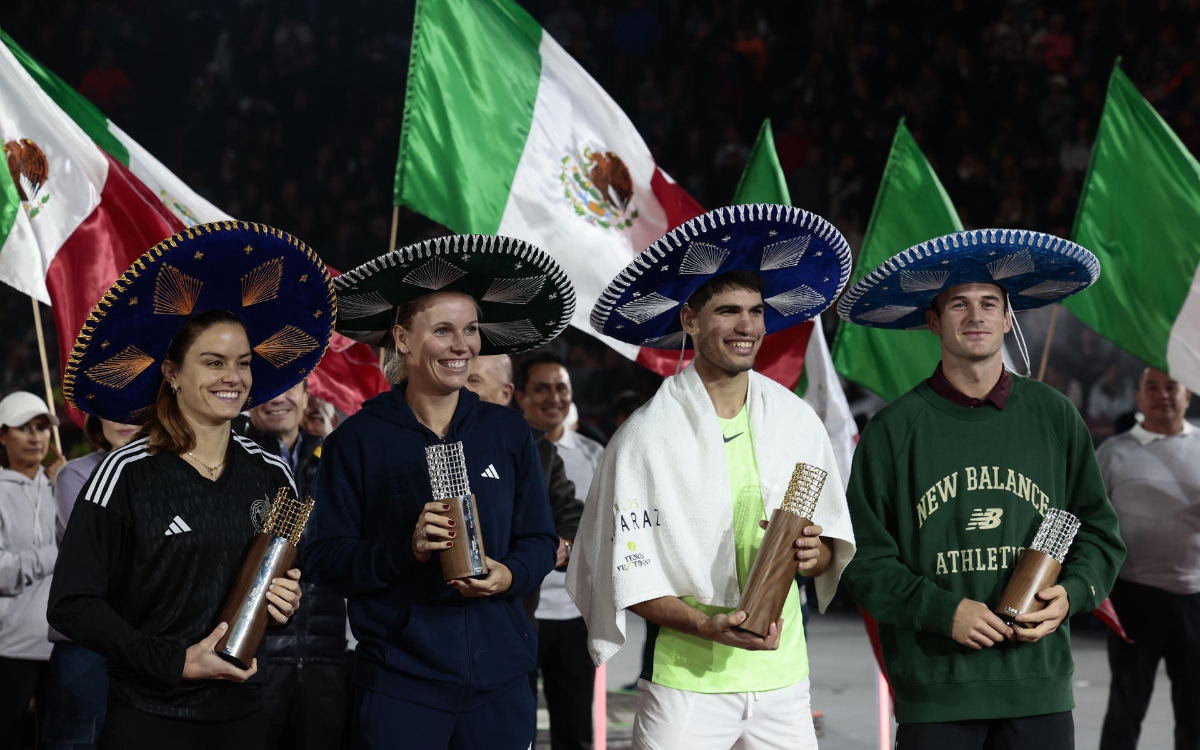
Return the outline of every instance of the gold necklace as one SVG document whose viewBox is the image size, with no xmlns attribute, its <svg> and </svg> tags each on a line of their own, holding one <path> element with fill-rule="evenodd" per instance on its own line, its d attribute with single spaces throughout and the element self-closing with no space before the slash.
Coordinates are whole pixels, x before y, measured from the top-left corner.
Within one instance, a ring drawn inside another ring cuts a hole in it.
<svg viewBox="0 0 1200 750">
<path fill-rule="evenodd" d="M 224 458 L 217 464 L 211 467 L 206 464 L 197 457 L 190 450 L 186 454 L 207 470 L 210 476 L 210 478 L 215 479 L 217 470 L 221 468 L 225 462 Z"/>
</svg>

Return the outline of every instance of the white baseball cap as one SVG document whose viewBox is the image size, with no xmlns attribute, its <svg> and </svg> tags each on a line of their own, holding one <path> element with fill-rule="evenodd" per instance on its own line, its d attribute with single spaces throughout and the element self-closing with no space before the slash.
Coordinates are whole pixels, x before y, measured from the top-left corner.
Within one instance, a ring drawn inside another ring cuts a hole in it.
<svg viewBox="0 0 1200 750">
<path fill-rule="evenodd" d="M 0 401 L 0 426 L 16 427 L 23 425 L 38 416 L 47 416 L 51 423 L 56 426 L 60 424 L 58 418 L 51 413 L 45 401 L 32 393 L 22 391 L 18 391 L 10 394 Z"/>
</svg>

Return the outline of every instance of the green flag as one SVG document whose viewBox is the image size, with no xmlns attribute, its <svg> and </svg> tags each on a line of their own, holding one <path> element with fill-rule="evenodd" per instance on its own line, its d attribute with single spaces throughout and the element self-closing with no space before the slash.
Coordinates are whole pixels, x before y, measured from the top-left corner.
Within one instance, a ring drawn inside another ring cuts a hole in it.
<svg viewBox="0 0 1200 750">
<path fill-rule="evenodd" d="M 950 198 L 902 120 L 898 126 L 857 263 L 849 283 L 854 283 L 892 256 L 918 243 L 963 229 Z M 941 356 L 939 339 L 927 331 L 900 331 L 869 328 L 841 321 L 835 336 L 832 353 L 837 372 L 868 388 L 890 401 L 900 396 L 932 373 Z"/>
<path fill-rule="evenodd" d="M 851 461 L 857 438 L 857 428 L 835 370 L 819 319 L 801 324 L 811 329 L 806 347 L 802 373 L 795 391 L 817 412 L 829 434 L 843 482 L 848 480 Z M 775 148 L 770 120 L 764 120 L 734 195 L 733 204 L 764 203 L 791 205 L 790 194 Z"/>
<path fill-rule="evenodd" d="M 1078 208 L 1072 238 L 1095 253 L 1101 262 L 1101 276 L 1094 286 L 1064 303 L 1080 318 L 1098 332 L 1153 367 L 1165 370 L 1193 390 L 1200 388 L 1200 295 L 1194 285 L 1200 254 L 1200 165 L 1118 66 L 1110 78 L 1107 97 Z"/>
<path fill-rule="evenodd" d="M 791 205 L 790 195 L 780 162 L 774 146 L 773 132 L 769 119 L 763 122 L 741 177 L 736 188 L 732 204 L 767 203 L 782 205 Z"/>
</svg>

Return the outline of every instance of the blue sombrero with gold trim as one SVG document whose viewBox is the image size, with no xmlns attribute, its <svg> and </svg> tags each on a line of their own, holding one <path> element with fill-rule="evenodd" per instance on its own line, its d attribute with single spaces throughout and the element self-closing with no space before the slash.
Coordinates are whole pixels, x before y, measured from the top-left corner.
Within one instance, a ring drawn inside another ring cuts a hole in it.
<svg viewBox="0 0 1200 750">
<path fill-rule="evenodd" d="M 328 268 L 311 248 L 283 231 L 259 224 L 227 221 L 194 226 L 159 243 L 136 260 L 99 301 L 78 335 L 63 375 L 63 393 L 67 404 L 90 414 L 121 423 L 142 424 L 153 411 L 162 379 L 161 364 L 173 339 L 188 321 L 202 312 L 219 309 L 234 313 L 243 320 L 254 355 L 251 363 L 252 385 L 245 407 L 265 402 L 294 386 L 314 370 L 329 344 L 338 311 Z"/>
<path fill-rule="evenodd" d="M 717 209 L 685 222 L 645 249 L 609 283 L 594 305 L 589 321 L 596 331 L 624 342 L 657 349 L 679 349 L 687 340 L 677 311 L 701 285 L 714 276 L 734 270 L 755 271 L 764 281 L 765 324 L 767 335 L 813 319 L 832 304 L 848 281 L 852 263 L 850 248 L 841 233 L 822 217 L 798 208 L 767 204 L 748 204 Z"/>
<path fill-rule="evenodd" d="M 841 318 L 864 326 L 895 329 L 922 329 L 927 327 L 925 313 L 940 292 L 961 284 L 983 282 L 997 285 L 1007 291 L 1013 312 L 1038 308 L 1064 299 L 1087 288 L 1099 278 L 1100 265 L 1095 255 L 1076 243 L 1048 234 L 1026 230 L 1000 229 L 981 229 L 954 233 L 918 244 L 892 257 L 854 284 L 839 301 L 837 311 Z"/>
</svg>

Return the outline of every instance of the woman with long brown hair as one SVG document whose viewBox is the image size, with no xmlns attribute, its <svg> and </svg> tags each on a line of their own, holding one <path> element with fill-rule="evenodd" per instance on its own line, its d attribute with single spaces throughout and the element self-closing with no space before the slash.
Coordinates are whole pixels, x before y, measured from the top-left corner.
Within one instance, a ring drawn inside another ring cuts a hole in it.
<svg viewBox="0 0 1200 750">
<path fill-rule="evenodd" d="M 329 277 L 319 258 L 299 241 L 269 227 L 233 222 L 200 226 L 164 241 L 140 258 L 99 303 L 77 341 L 63 378 L 66 401 L 105 419 L 142 425 L 147 436 L 109 454 L 97 467 L 80 494 L 65 533 L 49 609 L 50 623 L 71 640 L 106 656 L 110 681 L 108 708 L 99 746 L 110 748 L 262 748 L 263 734 L 256 660 L 245 670 L 223 660 L 213 648 L 229 625 L 217 620 L 250 545 L 279 487 L 295 487 L 286 463 L 231 430 L 230 422 L 247 404 L 264 402 L 291 387 L 314 369 L 330 339 L 335 309 Z M 271 621 L 282 625 L 299 605 L 298 569 L 272 581 L 265 598 Z"/>
</svg>

